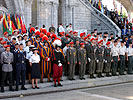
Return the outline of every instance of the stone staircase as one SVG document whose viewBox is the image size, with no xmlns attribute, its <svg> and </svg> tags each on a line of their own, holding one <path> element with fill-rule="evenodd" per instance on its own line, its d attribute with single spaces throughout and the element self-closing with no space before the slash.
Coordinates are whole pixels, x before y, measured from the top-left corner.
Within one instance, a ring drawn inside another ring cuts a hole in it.
<svg viewBox="0 0 133 100">
<path fill-rule="evenodd" d="M 116 35 L 120 36 L 121 35 L 121 31 L 119 27 L 109 18 L 104 14 L 94 7 L 92 6 L 88 0 L 79 0 L 80 2 L 90 10 L 91 10 L 91 28 L 93 32 L 93 29 L 98 29 L 99 32 L 105 32 L 106 31 L 110 33 L 114 33 L 114 35 Z"/>
</svg>

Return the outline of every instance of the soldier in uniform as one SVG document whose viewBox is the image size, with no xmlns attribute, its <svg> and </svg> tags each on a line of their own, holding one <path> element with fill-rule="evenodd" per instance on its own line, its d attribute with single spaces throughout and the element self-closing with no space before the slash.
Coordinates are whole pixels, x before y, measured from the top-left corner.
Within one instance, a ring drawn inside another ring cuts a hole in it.
<svg viewBox="0 0 133 100">
<path fill-rule="evenodd" d="M 9 89 L 10 91 L 14 91 L 14 89 L 12 87 L 12 72 L 13 70 L 12 65 L 14 58 L 13 53 L 10 52 L 10 45 L 6 45 L 6 47 L 5 45 L 6 51 L 1 54 L 1 59 L 2 69 L 2 73 L 1 86 L 1 92 L 4 92 L 4 82 L 7 76 L 8 74 L 9 76 L 9 87 L 10 85 Z"/>
<path fill-rule="evenodd" d="M 80 43 L 85 43 L 84 39 L 85 35 L 85 32 L 81 33 L 80 34 Z"/>
<path fill-rule="evenodd" d="M 112 76 L 110 74 L 111 65 L 112 57 L 111 53 L 110 42 L 107 42 L 106 45 L 106 47 L 104 51 L 104 58 L 105 62 L 104 60 L 105 64 L 105 68 L 106 76 L 108 77 Z"/>
<path fill-rule="evenodd" d="M 63 52 L 65 57 L 64 64 L 64 73 L 66 77 L 68 74 L 68 69 L 67 56 L 67 50 L 68 50 L 70 45 L 69 42 L 67 42 L 65 47 L 63 48 Z"/>
<path fill-rule="evenodd" d="M 25 85 L 26 71 L 26 62 L 25 64 L 26 57 L 26 53 L 23 49 L 23 44 L 20 44 L 19 46 L 19 50 L 15 53 L 15 57 L 16 69 L 16 91 L 20 90 L 19 89 L 19 85 L 20 79 L 21 76 L 22 85 L 21 89 L 23 90 L 27 90 L 28 89 L 24 87 L 26 86 L 23 85 Z"/>
<path fill-rule="evenodd" d="M 80 49 L 78 50 L 78 54 L 79 68 L 79 77 L 81 80 L 85 80 L 84 76 L 85 74 L 87 61 L 86 51 L 84 47 L 85 47 L 85 44 L 84 43 L 80 43 Z"/>
<path fill-rule="evenodd" d="M 78 56 L 78 50 L 80 47 L 80 46 L 79 42 L 80 44 L 79 39 L 76 39 L 74 47 L 75 48 L 77 52 L 76 51 L 77 58 L 77 62 L 75 70 L 75 74 L 78 75 L 79 73 L 79 69 Z"/>
<path fill-rule="evenodd" d="M 124 45 L 124 41 L 121 41 L 121 45 L 119 49 L 119 53 L 120 61 L 120 70 L 119 74 L 121 75 L 125 75 L 124 72 L 125 66 L 125 62 L 126 50 L 126 46 Z"/>
<path fill-rule="evenodd" d="M 74 47 L 74 42 L 70 42 L 70 47 L 67 51 L 66 56 L 67 56 L 67 60 L 69 67 L 69 80 L 76 80 L 74 78 L 75 72 L 75 68 L 77 61 L 76 49 Z"/>
<path fill-rule="evenodd" d="M 54 83 L 54 87 L 57 87 L 56 82 L 57 79 L 58 81 L 58 86 L 62 86 L 62 84 L 60 82 L 62 75 L 63 66 L 64 60 L 64 56 L 61 52 L 60 50 L 61 46 L 57 44 L 55 45 L 55 49 L 53 53 L 53 77 Z"/>
<path fill-rule="evenodd" d="M 118 65 L 119 57 L 119 48 L 117 46 L 117 41 L 115 39 L 114 44 L 114 45 L 112 49 L 111 50 L 112 55 L 113 59 L 112 62 L 113 60 L 112 71 L 112 75 L 114 76 L 118 76 L 116 72 L 117 72 Z"/>
<path fill-rule="evenodd" d="M 127 55 L 128 67 L 128 74 L 133 74 L 133 53 L 132 42 L 129 43 L 129 48 L 127 48 Z"/>
<path fill-rule="evenodd" d="M 97 69 L 98 77 L 101 78 L 99 77 L 104 77 L 102 74 L 103 70 L 103 66 L 104 58 L 104 48 L 102 47 L 102 43 L 100 43 L 104 40 L 100 40 L 98 43 L 98 46 L 96 50 L 96 55 Z"/>
<path fill-rule="evenodd" d="M 89 45 L 89 48 L 87 52 L 88 58 L 87 58 L 89 62 L 89 68 L 90 78 L 96 78 L 94 75 L 96 67 L 95 55 L 96 49 L 95 39 L 94 38 L 90 38 L 92 39 L 89 41 L 91 41 L 91 45 Z"/>
<path fill-rule="evenodd" d="M 42 41 L 44 41 L 44 46 L 45 47 L 41 48 L 41 53 L 42 61 L 41 65 L 42 71 L 41 69 L 42 73 L 41 77 L 41 81 L 43 84 L 43 79 L 44 75 L 47 76 L 48 76 L 48 82 L 51 82 L 50 78 L 51 70 L 51 57 L 52 57 L 50 49 L 48 46 L 48 41 L 47 43 L 48 38 L 43 38 Z"/>
</svg>

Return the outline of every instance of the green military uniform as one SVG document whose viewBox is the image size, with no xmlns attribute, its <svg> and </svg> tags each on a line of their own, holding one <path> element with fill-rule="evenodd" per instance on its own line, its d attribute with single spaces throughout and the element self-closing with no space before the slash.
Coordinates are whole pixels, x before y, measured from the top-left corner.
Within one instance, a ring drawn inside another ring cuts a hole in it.
<svg viewBox="0 0 133 100">
<path fill-rule="evenodd" d="M 90 78 L 95 78 L 94 75 L 96 68 L 95 54 L 97 46 L 92 44 L 88 46 L 90 47 L 89 48 L 87 52 L 89 64 L 89 68 Z"/>
<path fill-rule="evenodd" d="M 96 57 L 97 65 L 97 69 L 98 77 L 103 77 L 102 74 L 103 70 L 103 66 L 104 56 L 104 48 L 102 47 L 98 47 L 96 50 Z"/>
<path fill-rule="evenodd" d="M 72 80 L 74 79 L 75 69 L 75 68 L 77 61 L 76 49 L 72 47 L 71 47 L 67 50 L 66 57 L 67 55 L 67 60 L 70 64 L 69 65 L 69 79 Z"/>
<path fill-rule="evenodd" d="M 111 75 L 109 75 L 111 67 L 111 62 L 112 58 L 111 53 L 111 48 L 106 47 L 104 51 L 104 55 L 105 63 L 105 68 L 106 76 L 109 77 Z"/>
<path fill-rule="evenodd" d="M 86 64 L 87 60 L 86 51 L 84 48 L 80 48 L 78 51 L 78 61 L 82 64 L 79 64 L 79 78 L 82 79 L 86 79 L 84 77 L 86 69 Z"/>
</svg>

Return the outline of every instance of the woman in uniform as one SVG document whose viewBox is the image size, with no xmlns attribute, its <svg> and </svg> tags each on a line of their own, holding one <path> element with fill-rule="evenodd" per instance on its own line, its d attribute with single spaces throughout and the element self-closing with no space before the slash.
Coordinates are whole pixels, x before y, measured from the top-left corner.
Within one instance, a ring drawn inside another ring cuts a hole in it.
<svg viewBox="0 0 133 100">
<path fill-rule="evenodd" d="M 33 51 L 33 55 L 31 57 L 29 63 L 30 61 L 31 70 L 31 74 L 32 84 L 32 88 L 35 89 L 35 88 L 39 89 L 38 84 L 38 79 L 40 79 L 40 69 L 39 65 L 40 61 L 40 56 L 37 54 L 38 52 L 37 48 L 34 48 Z M 35 87 L 34 85 L 34 81 L 36 85 Z"/>
</svg>

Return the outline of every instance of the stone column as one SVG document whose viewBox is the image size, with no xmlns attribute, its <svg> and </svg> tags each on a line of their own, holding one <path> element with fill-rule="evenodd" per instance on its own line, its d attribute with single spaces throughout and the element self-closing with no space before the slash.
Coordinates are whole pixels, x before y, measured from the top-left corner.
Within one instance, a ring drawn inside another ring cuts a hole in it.
<svg viewBox="0 0 133 100">
<path fill-rule="evenodd" d="M 34 0 L 25 0 L 24 9 L 24 18 L 27 29 L 28 28 L 30 23 L 32 22 L 32 1 Z"/>
<path fill-rule="evenodd" d="M 58 0 L 38 0 L 37 5 L 38 5 L 37 10 L 38 14 L 37 15 L 37 23 L 40 29 L 44 23 L 45 25 L 47 30 L 48 30 L 52 23 L 53 25 L 54 23 L 55 28 L 57 28 L 57 24 L 58 20 L 57 22 L 58 18 L 57 20 L 58 14 Z"/>
</svg>

